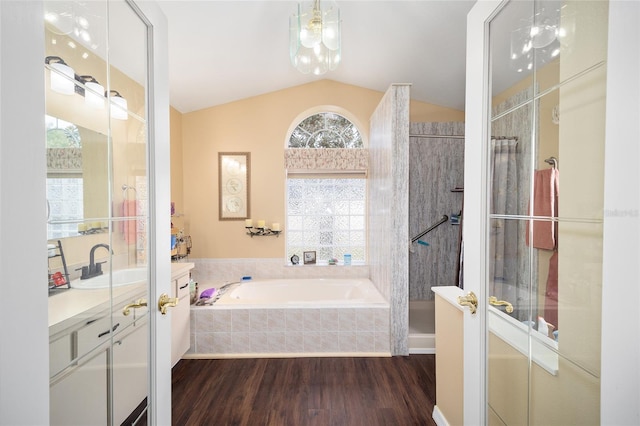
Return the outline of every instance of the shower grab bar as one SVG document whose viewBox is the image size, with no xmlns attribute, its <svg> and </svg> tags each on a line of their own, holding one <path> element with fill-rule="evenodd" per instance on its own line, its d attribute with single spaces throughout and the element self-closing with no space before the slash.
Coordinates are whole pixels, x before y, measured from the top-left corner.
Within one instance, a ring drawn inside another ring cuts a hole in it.
<svg viewBox="0 0 640 426">
<path fill-rule="evenodd" d="M 411 243 L 413 243 L 443 223 L 447 222 L 449 218 L 448 217 L 447 215 L 443 215 L 441 219 L 416 236 L 411 239 Z"/>
</svg>

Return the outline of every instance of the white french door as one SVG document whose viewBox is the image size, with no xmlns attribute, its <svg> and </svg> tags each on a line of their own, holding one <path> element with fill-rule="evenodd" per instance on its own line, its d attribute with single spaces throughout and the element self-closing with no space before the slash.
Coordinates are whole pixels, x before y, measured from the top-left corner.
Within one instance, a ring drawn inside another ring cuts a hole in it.
<svg viewBox="0 0 640 426">
<path fill-rule="evenodd" d="M 637 30 L 640 8 L 631 1 L 493 1 L 478 1 L 468 16 L 465 181 L 465 292 L 473 291 L 478 297 L 478 314 L 465 316 L 464 413 L 465 424 L 636 424 L 640 415 L 631 400 L 638 397 L 637 317 L 631 304 L 638 302 L 638 193 L 629 194 L 622 188 L 623 182 L 638 182 L 637 160 L 638 62 L 640 37 Z M 517 193 L 514 201 L 501 211 L 496 206 L 505 179 L 494 179 L 497 160 L 490 140 L 516 140 Z M 559 172 L 559 210 L 547 214 L 535 208 L 543 204 L 537 190 L 538 180 L 555 166 Z M 553 225 L 554 243 L 545 249 L 536 243 L 538 224 Z M 507 313 L 503 306 L 489 307 L 489 297 L 495 295 L 514 306 L 514 313 Z M 624 324 L 635 333 L 621 333 L 617 325 Z M 625 90 L 637 95 L 624 97 Z M 633 343 L 624 339 L 633 334 Z"/>
<path fill-rule="evenodd" d="M 80 177 L 83 182 L 84 197 L 77 200 L 84 212 L 69 234 L 62 235 L 58 241 L 59 258 L 63 260 L 62 247 L 71 266 L 63 265 L 72 289 L 55 289 L 49 300 L 51 378 L 49 424 L 89 423 L 116 424 L 134 420 L 145 412 L 150 424 L 169 424 L 171 416 L 170 383 L 170 315 L 160 315 L 157 301 L 163 293 L 170 294 L 170 269 L 168 251 L 169 216 L 165 207 L 170 205 L 166 28 L 163 17 L 154 3 L 125 0 L 44 2 L 46 113 L 69 133 L 77 129 L 81 159 Z M 56 206 L 63 204 L 58 193 L 49 190 L 47 203 Z M 104 274 L 92 272 L 95 266 L 84 267 L 87 257 L 92 264 L 95 256 L 97 265 L 104 263 Z M 114 278 L 125 272 L 141 276 L 122 284 Z M 73 272 L 81 262 L 83 277 L 78 279 Z M 92 275 L 98 276 L 104 282 L 90 285 Z M 86 395 L 86 388 L 95 389 L 91 395 Z M 68 76 L 61 74 L 73 66 Z M 71 86 L 64 91 L 58 84 Z M 82 399 L 83 405 L 73 402 Z"/>
</svg>

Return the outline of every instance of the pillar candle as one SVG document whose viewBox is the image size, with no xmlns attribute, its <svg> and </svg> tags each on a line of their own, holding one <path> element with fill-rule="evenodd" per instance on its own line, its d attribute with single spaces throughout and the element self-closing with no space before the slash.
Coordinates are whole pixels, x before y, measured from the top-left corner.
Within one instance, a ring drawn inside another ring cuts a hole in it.
<svg viewBox="0 0 640 426">
<path fill-rule="evenodd" d="M 275 231 L 279 231 L 281 230 L 280 225 L 279 223 L 273 223 L 272 226 L 272 230 Z"/>
<path fill-rule="evenodd" d="M 258 223 L 257 227 L 260 228 L 264 228 L 265 226 L 265 220 L 258 220 L 257 223 Z"/>
<path fill-rule="evenodd" d="M 254 225 L 253 224 L 252 219 L 246 219 L 245 222 L 245 227 L 250 228 Z"/>
</svg>

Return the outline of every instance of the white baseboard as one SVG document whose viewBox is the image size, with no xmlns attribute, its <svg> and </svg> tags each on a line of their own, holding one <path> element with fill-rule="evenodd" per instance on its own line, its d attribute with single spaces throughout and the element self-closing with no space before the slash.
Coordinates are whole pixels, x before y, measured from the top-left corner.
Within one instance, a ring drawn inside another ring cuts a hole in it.
<svg viewBox="0 0 640 426">
<path fill-rule="evenodd" d="M 437 405 L 434 408 L 433 412 L 432 417 L 435 422 L 437 426 L 449 426 L 449 422 L 446 419 L 443 414 L 440 410 Z"/>
<path fill-rule="evenodd" d="M 409 334 L 409 354 L 436 354 L 435 349 L 436 345 L 435 340 L 435 334 Z"/>
<path fill-rule="evenodd" d="M 390 357 L 392 356 L 390 352 L 306 352 L 304 353 L 210 353 L 202 354 L 188 353 L 182 356 L 183 359 L 232 359 L 255 358 L 291 358 L 314 357 Z"/>
</svg>

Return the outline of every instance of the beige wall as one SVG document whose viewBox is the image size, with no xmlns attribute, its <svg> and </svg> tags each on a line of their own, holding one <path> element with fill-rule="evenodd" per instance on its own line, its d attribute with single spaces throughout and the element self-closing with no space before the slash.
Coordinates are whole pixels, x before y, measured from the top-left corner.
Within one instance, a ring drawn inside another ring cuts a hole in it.
<svg viewBox="0 0 640 426">
<path fill-rule="evenodd" d="M 179 173 L 179 168 L 173 164 L 179 157 L 173 157 L 173 151 L 182 142 L 182 153 L 184 218 L 183 223 L 185 232 L 193 238 L 192 257 L 197 258 L 267 258 L 280 257 L 284 255 L 285 238 L 245 236 L 244 221 L 218 221 L 218 152 L 251 152 L 250 205 L 250 217 L 255 220 L 264 219 L 267 223 L 278 222 L 286 226 L 285 207 L 285 173 L 283 167 L 284 150 L 288 133 L 307 114 L 320 111 L 323 106 L 336 112 L 341 112 L 359 126 L 368 141 L 369 119 L 384 93 L 322 79 L 316 82 L 181 115 L 173 110 L 171 124 L 182 127 L 181 141 L 174 141 L 174 129 L 172 129 L 172 172 Z M 464 112 L 423 103 L 411 102 L 411 121 L 459 121 L 464 119 Z M 177 177 L 172 177 L 172 199 L 180 201 L 180 191 Z"/>
<path fill-rule="evenodd" d="M 183 179 L 183 155 L 182 132 L 182 114 L 173 108 L 170 108 L 170 154 L 171 162 L 170 166 L 171 178 L 171 199 L 175 204 L 175 214 L 172 218 L 173 227 L 179 230 L 184 228 L 184 220 Z"/>
<path fill-rule="evenodd" d="M 436 357 L 436 403 L 439 409 L 451 425 L 463 425 L 463 392 L 464 388 L 463 365 L 464 345 L 463 312 L 441 296 L 436 294 L 435 301 Z"/>
</svg>

